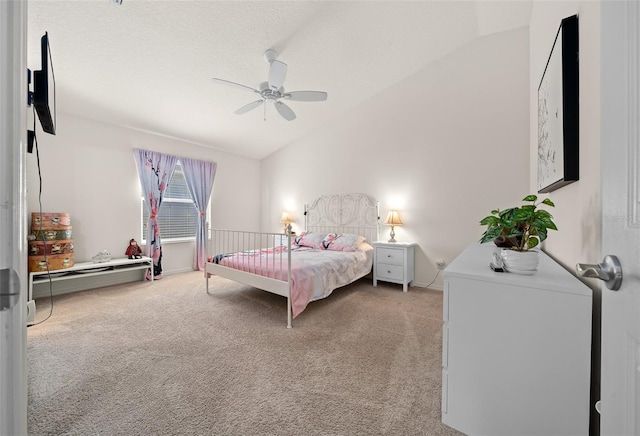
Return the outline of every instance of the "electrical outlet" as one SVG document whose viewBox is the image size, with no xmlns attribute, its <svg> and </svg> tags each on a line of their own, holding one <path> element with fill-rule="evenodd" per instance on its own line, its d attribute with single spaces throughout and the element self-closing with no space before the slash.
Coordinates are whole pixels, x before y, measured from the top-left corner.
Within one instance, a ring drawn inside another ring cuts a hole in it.
<svg viewBox="0 0 640 436">
<path fill-rule="evenodd" d="M 435 263 L 436 263 L 436 267 L 439 269 L 444 269 L 445 265 L 446 265 L 446 261 L 442 259 L 437 259 Z"/>
</svg>

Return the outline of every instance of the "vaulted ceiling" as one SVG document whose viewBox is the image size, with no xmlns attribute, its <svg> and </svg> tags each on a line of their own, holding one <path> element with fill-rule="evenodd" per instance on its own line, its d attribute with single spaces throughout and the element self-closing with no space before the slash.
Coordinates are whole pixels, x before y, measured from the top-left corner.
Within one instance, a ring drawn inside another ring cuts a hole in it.
<svg viewBox="0 0 640 436">
<path fill-rule="evenodd" d="M 49 35 L 55 74 L 57 108 L 59 112 L 151 132 L 254 158 L 260 159 L 310 133 L 436 60 L 477 37 L 529 25 L 531 0 L 494 1 L 261 1 L 123 0 L 121 4 L 107 0 L 28 0 L 28 66 L 35 71 L 40 68 L 39 38 L 47 31 Z M 258 97 L 249 91 L 215 84 L 211 79 L 216 77 L 253 87 L 268 79 L 269 65 L 262 55 L 268 48 L 279 52 L 278 60 L 289 65 L 284 86 L 286 91 L 310 90 L 327 91 L 328 99 L 322 102 L 285 101 L 298 117 L 286 122 L 270 104 L 239 116 L 233 112 Z"/>
</svg>

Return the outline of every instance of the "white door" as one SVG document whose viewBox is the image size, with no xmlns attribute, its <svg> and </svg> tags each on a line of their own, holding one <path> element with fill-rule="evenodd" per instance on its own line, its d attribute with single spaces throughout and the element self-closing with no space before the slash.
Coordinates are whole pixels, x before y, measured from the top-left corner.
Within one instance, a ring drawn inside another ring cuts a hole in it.
<svg viewBox="0 0 640 436">
<path fill-rule="evenodd" d="M 27 86 L 26 65 L 26 1 L 0 1 L 0 435 L 21 435 L 27 433 L 26 327 L 26 252 L 25 248 L 26 234 L 26 210 L 24 174 L 25 156 Z"/>
<path fill-rule="evenodd" d="M 623 279 L 621 288 L 615 292 L 602 285 L 601 435 L 640 435 L 640 145 L 640 28 L 640 5 L 634 0 L 624 1 L 602 1 L 601 8 L 601 185 L 603 234 L 602 239 L 602 255 L 617 255 L 622 266 Z"/>
</svg>

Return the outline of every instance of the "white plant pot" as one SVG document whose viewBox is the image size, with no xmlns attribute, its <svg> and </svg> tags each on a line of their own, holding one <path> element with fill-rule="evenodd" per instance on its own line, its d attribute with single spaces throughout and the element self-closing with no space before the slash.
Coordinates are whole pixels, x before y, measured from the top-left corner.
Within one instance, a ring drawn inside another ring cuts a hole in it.
<svg viewBox="0 0 640 436">
<path fill-rule="evenodd" d="M 502 249 L 501 254 L 505 270 L 512 273 L 529 275 L 535 273 L 539 264 L 539 250 L 535 249 L 521 252 L 508 249 Z"/>
</svg>

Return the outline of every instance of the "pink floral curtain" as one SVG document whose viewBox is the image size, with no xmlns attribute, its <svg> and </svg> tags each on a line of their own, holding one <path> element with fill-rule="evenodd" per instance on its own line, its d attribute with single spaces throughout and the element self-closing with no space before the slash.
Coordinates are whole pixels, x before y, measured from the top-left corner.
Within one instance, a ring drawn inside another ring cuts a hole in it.
<svg viewBox="0 0 640 436">
<path fill-rule="evenodd" d="M 206 213 L 210 198 L 216 172 L 217 164 L 213 162 L 209 162 L 186 158 L 180 158 L 180 162 L 184 173 L 186 183 L 195 206 L 199 213 L 198 226 L 196 239 L 193 270 L 204 271 L 207 253 L 207 240 Z"/>
<path fill-rule="evenodd" d="M 161 205 L 164 193 L 172 176 L 175 169 L 178 158 L 174 156 L 164 154 L 140 149 L 134 149 L 134 157 L 136 161 L 145 203 L 149 209 L 149 219 L 147 225 L 147 241 L 145 251 L 145 255 L 153 258 L 154 267 L 153 270 L 154 279 L 158 279 L 162 277 L 162 268 L 161 264 L 162 254 L 162 250 L 160 234 L 157 217 L 159 209 Z M 151 278 L 149 273 L 147 273 L 147 279 Z"/>
</svg>

